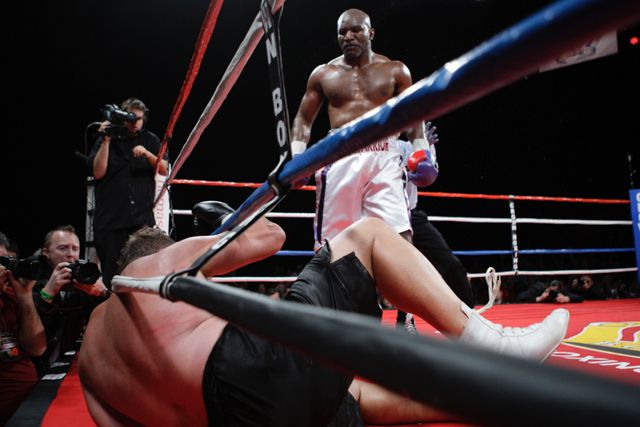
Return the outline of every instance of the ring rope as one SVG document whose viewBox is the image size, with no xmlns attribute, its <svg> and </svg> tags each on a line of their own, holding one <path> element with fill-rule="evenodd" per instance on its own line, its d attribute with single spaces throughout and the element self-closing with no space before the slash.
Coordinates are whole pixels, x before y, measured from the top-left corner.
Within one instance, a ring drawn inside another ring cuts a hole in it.
<svg viewBox="0 0 640 427">
<path fill-rule="evenodd" d="M 590 248 L 568 249 L 560 248 L 562 249 L 525 249 L 518 252 L 522 254 L 532 255 L 537 254 L 568 254 L 591 253 L 631 253 L 635 252 L 635 248 Z M 513 250 L 453 250 L 454 255 L 463 256 L 496 255 L 513 255 Z M 315 252 L 310 250 L 281 250 L 274 255 L 285 256 L 313 256 Z"/>
<path fill-rule="evenodd" d="M 549 270 L 540 271 L 530 270 L 519 270 L 517 273 L 518 276 L 553 276 L 590 275 L 622 273 L 630 273 L 638 271 L 638 267 L 624 267 L 620 268 L 598 269 Z M 218 282 L 233 283 L 270 282 L 268 283 L 279 282 L 294 282 L 298 276 L 213 276 L 206 279 Z M 515 271 L 502 271 L 494 273 L 498 276 L 505 277 L 517 275 Z M 485 278 L 487 273 L 467 273 L 468 278 Z"/>
<path fill-rule="evenodd" d="M 475 193 L 441 192 L 432 192 L 420 191 L 416 194 L 420 196 L 447 198 L 478 199 L 497 200 L 508 200 L 510 199 L 524 201 L 539 201 L 558 202 L 581 203 L 608 204 L 630 204 L 628 199 L 587 198 L 573 197 L 540 196 L 524 195 L 502 195 Z M 171 185 L 183 185 L 242 188 L 258 188 L 263 184 L 248 182 L 240 182 L 213 180 L 176 179 L 171 181 Z M 297 189 L 311 191 L 315 191 L 316 186 L 312 185 L 308 185 Z"/>
<path fill-rule="evenodd" d="M 169 120 L 158 156 L 159 159 L 162 159 L 167 149 L 168 143 L 172 138 L 175 125 L 180 115 L 193 86 L 200 69 L 201 63 L 217 22 L 222 5 L 225 0 L 212 0 L 207 11 L 205 18 L 200 30 L 196 44 L 196 47 L 193 53 L 186 76 L 171 114 Z M 161 163 L 157 161 L 155 174 L 157 174 Z M 156 201 L 160 200 L 159 196 Z"/>
<path fill-rule="evenodd" d="M 519 218 L 515 220 L 519 224 L 545 224 L 568 225 L 623 225 L 627 226 L 633 223 L 629 220 L 594 220 L 572 219 L 529 218 Z M 430 222 L 453 222 L 476 223 L 503 223 L 507 224 L 512 222 L 511 219 L 505 218 L 479 217 L 441 216 L 428 216 Z M 271 212 L 265 215 L 271 218 L 314 218 L 316 213 L 288 212 Z M 192 215 L 191 210 L 185 210 L 175 209 L 171 212 L 176 215 Z"/>
<path fill-rule="evenodd" d="M 595 220 L 573 219 L 531 218 L 515 218 L 516 224 L 584 225 L 593 226 L 630 226 L 633 222 L 629 220 Z M 519 254 L 525 255 L 548 254 L 612 253 L 633 253 L 635 248 L 589 248 L 555 249 L 542 248 L 544 249 L 519 249 Z M 470 217 L 429 215 L 429 220 L 433 222 L 491 223 L 513 224 L 514 218 Z M 605 199 L 593 199 L 540 196 L 513 196 L 513 199 L 543 201 L 552 201 L 586 203 L 614 204 L 629 203 L 629 200 Z M 599 270 L 564 270 L 559 272 L 531 271 L 520 273 L 526 275 L 562 274 L 566 275 L 577 274 L 599 274 L 636 271 L 635 267 Z M 454 250 L 453 253 L 458 256 L 476 256 L 513 255 L 513 250 Z M 311 219 L 315 217 L 315 213 L 291 212 L 270 212 L 265 215 L 270 218 L 302 218 Z M 508 196 L 479 194 L 451 193 L 437 193 L 442 197 L 456 197 L 461 194 L 467 198 L 511 200 Z M 269 282 L 292 281 L 296 278 L 290 277 L 286 279 L 261 277 L 248 278 L 244 277 L 235 279 L 220 278 L 220 281 L 246 282 L 261 281 Z M 205 181 L 205 185 L 239 188 L 253 188 L 259 184 L 222 181 Z M 311 250 L 281 250 L 274 255 L 279 256 L 312 256 L 315 252 Z M 173 210 L 174 215 L 191 215 L 191 210 Z M 191 184 L 200 185 L 202 181 L 190 180 L 182 180 L 181 184 Z M 469 273 L 470 278 L 484 277 L 486 273 Z M 499 273 L 515 275 L 515 268 L 510 272 Z M 430 193 L 422 192 L 422 195 Z"/>
<path fill-rule="evenodd" d="M 173 180 L 199 140 L 203 132 L 210 123 L 229 93 L 264 34 L 264 30 L 261 21 L 261 13 L 258 12 L 248 31 L 233 57 L 208 103 L 184 144 L 174 163 L 173 168 L 167 176 L 165 182 L 156 198 L 156 201 L 160 199 L 169 186 L 173 184 Z M 281 8 L 285 0 L 274 0 L 273 3 L 272 13 Z"/>
</svg>

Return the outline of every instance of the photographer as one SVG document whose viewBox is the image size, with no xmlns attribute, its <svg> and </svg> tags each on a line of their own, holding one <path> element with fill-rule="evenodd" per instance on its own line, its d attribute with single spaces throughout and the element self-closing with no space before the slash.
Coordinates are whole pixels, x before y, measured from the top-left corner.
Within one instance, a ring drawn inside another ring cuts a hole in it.
<svg viewBox="0 0 640 427">
<path fill-rule="evenodd" d="M 591 275 L 584 275 L 573 279 L 569 285 L 569 290 L 573 293 L 581 297 L 585 300 L 603 300 L 607 299 L 607 294 L 604 290 L 601 284 L 595 284 Z"/>
<path fill-rule="evenodd" d="M 583 302 L 583 298 L 565 289 L 562 281 L 556 279 L 547 284 L 540 282 L 535 283 L 519 294 L 516 299 L 517 302 L 542 303 L 557 303 L 562 304 L 571 302 L 576 303 Z"/>
<path fill-rule="evenodd" d="M 100 272 L 97 265 L 79 259 L 80 243 L 74 227 L 69 224 L 51 229 L 45 236 L 41 252 L 47 263 L 48 273 L 38 280 L 33 290 L 33 298 L 47 335 L 47 350 L 43 356 L 34 361 L 41 375 L 59 355 L 74 347 L 92 310 L 108 296 L 108 291 L 100 279 Z"/>
<path fill-rule="evenodd" d="M 34 301 L 31 293 L 35 281 L 17 278 L 3 263 L 0 267 L 0 425 L 4 425 L 12 415 L 38 381 L 39 377 L 33 362 L 30 358 L 38 356 L 44 352 L 46 347 L 46 338 L 43 326 L 34 306 Z M 11 255 L 9 251 L 10 243 L 4 234 L 0 232 L 0 256 L 7 257 Z"/>
<path fill-rule="evenodd" d="M 93 219 L 94 243 L 101 265 L 104 283 L 109 286 L 115 270 L 120 251 L 130 234 L 143 226 L 154 226 L 153 204 L 155 197 L 155 170 L 161 145 L 159 138 L 154 134 L 146 129 L 148 109 L 140 99 L 130 98 L 122 102 L 121 109 L 109 104 L 104 110 L 105 121 L 101 123 L 98 130 L 100 134 L 88 157 L 89 166 L 96 180 L 95 189 L 95 211 Z M 165 155 L 158 166 L 158 172 L 166 176 L 168 156 Z"/>
</svg>

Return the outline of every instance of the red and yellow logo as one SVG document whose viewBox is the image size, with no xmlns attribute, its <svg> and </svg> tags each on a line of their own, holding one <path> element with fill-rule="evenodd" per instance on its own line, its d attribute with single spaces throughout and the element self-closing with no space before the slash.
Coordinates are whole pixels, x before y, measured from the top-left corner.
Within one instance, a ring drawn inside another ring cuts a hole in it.
<svg viewBox="0 0 640 427">
<path fill-rule="evenodd" d="M 640 358 L 640 322 L 597 322 L 588 324 L 579 334 L 563 341 L 564 344 L 612 353 L 632 357 Z"/>
</svg>

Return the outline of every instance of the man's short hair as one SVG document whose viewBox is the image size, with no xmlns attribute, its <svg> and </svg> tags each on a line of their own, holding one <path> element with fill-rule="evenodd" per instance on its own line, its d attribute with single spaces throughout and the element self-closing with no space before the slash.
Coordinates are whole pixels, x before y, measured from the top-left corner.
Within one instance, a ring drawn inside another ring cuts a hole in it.
<svg viewBox="0 0 640 427">
<path fill-rule="evenodd" d="M 174 243 L 174 240 L 161 229 L 145 226 L 132 234 L 121 251 L 120 256 L 117 262 L 116 274 L 120 274 L 125 267 L 137 259 L 157 252 L 162 249 Z"/>
<path fill-rule="evenodd" d="M 43 244 L 43 248 L 48 248 L 51 244 L 54 233 L 58 232 L 59 231 L 72 233 L 77 235 L 75 228 L 73 225 L 68 224 L 66 225 L 61 225 L 54 228 L 49 231 L 45 236 Z"/>
<path fill-rule="evenodd" d="M 135 98 L 132 97 L 127 99 L 123 101 L 121 105 L 121 109 L 125 111 L 130 112 L 135 109 L 138 110 L 142 111 L 146 114 L 148 110 L 146 106 L 142 100 Z"/>
</svg>

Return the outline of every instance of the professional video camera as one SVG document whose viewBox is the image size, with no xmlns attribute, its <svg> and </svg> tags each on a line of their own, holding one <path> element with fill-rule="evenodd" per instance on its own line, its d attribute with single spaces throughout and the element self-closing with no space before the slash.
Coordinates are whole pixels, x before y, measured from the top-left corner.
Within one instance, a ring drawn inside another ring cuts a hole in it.
<svg viewBox="0 0 640 427">
<path fill-rule="evenodd" d="M 21 259 L 17 259 L 13 257 L 0 256 L 0 265 L 2 265 L 13 273 L 16 278 L 22 278 L 32 280 L 42 280 L 47 279 L 51 276 L 52 270 L 47 258 L 43 255 L 36 255 Z"/>
<path fill-rule="evenodd" d="M 134 113 L 124 111 L 120 109 L 114 104 L 108 104 L 102 109 L 103 119 L 107 120 L 111 123 L 105 128 L 105 134 L 113 138 L 120 139 L 127 138 L 129 131 L 125 124 L 126 122 L 135 123 L 138 119 Z"/>
</svg>

